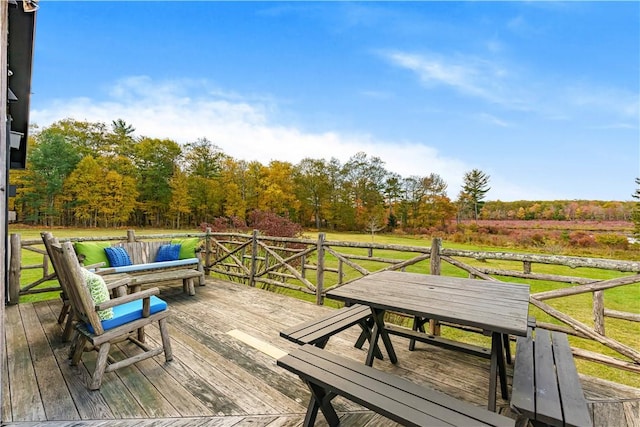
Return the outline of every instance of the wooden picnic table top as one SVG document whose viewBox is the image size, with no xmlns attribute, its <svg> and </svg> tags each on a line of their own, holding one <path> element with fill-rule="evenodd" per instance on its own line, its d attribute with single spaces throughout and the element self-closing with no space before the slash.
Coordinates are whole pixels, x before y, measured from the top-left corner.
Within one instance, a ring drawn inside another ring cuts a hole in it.
<svg viewBox="0 0 640 427">
<path fill-rule="evenodd" d="M 519 284 L 394 271 L 385 271 L 371 274 L 327 292 L 327 297 L 351 303 L 363 304 L 378 309 L 400 312 L 420 317 L 451 322 L 460 325 L 477 327 L 489 332 L 505 333 L 522 336 L 526 336 L 529 299 L 529 285 Z"/>
</svg>

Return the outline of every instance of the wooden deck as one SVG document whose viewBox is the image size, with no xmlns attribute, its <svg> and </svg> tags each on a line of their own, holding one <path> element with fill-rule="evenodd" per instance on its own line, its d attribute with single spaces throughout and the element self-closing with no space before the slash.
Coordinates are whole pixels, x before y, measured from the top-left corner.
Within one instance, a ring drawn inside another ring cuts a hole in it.
<svg viewBox="0 0 640 427">
<path fill-rule="evenodd" d="M 309 392 L 298 378 L 276 366 L 275 357 L 294 348 L 295 344 L 279 337 L 279 331 L 303 321 L 325 314 L 331 309 L 242 285 L 208 279 L 206 287 L 196 287 L 196 296 L 190 297 L 184 294 L 181 286 L 162 288 L 162 296 L 169 304 L 173 313 L 168 322 L 175 359 L 168 363 L 160 356 L 105 375 L 101 390 L 91 393 L 85 386 L 88 374 L 83 365 L 71 368 L 67 360 L 67 345 L 60 343 L 61 327 L 55 322 L 61 306 L 58 300 L 48 302 L 7 307 L 5 318 L 7 354 L 3 362 L 3 388 L 2 425 L 117 426 L 298 426 L 302 424 Z M 455 397 L 486 407 L 489 360 L 419 344 L 415 352 L 408 352 L 406 339 L 392 337 L 400 361 L 396 365 L 376 360 L 375 367 L 433 387 Z M 590 403 L 595 425 L 640 426 L 640 390 L 583 377 L 583 386 Z M 335 402 L 344 426 L 387 426 L 396 424 L 338 397 Z M 331 339 L 326 349 L 362 361 L 366 352 L 352 347 L 360 328 L 354 327 Z M 499 412 L 509 415 L 508 402 L 498 399 Z M 159 341 L 158 328 L 148 328 L 148 339 Z M 127 344 L 120 344 L 119 351 L 126 353 L 139 350 Z M 84 356 L 88 365 L 95 359 L 94 354 Z"/>
</svg>

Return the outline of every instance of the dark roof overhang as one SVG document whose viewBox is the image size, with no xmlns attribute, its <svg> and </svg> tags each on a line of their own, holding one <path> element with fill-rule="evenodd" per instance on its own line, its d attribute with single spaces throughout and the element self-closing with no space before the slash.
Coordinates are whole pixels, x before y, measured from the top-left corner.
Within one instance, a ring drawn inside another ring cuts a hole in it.
<svg viewBox="0 0 640 427">
<path fill-rule="evenodd" d="M 8 9 L 8 47 L 7 52 L 8 70 L 2 71 L 8 73 L 8 109 L 7 127 L 10 132 L 10 168 L 25 168 L 26 162 L 28 132 L 29 128 L 29 115 L 31 88 L 33 53 L 35 26 L 35 11 L 38 7 L 36 1 L 10 1 Z"/>
</svg>

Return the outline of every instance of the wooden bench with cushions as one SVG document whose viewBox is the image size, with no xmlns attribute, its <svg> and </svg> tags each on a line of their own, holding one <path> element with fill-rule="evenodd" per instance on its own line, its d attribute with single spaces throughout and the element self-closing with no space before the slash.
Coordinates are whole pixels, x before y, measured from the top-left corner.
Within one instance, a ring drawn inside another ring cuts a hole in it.
<svg viewBox="0 0 640 427">
<path fill-rule="evenodd" d="M 107 242 L 75 242 L 74 247 L 80 261 L 87 265 L 104 265 L 94 268 L 95 272 L 104 276 L 125 273 L 134 277 L 137 284 L 143 284 L 182 280 L 184 290 L 191 295 L 195 295 L 194 279 L 201 286 L 205 285 L 203 265 L 195 252 L 199 238 L 191 238 L 182 240 L 164 241 L 152 241 L 120 242 L 112 245 Z"/>
<path fill-rule="evenodd" d="M 330 426 L 338 426 L 340 421 L 331 403 L 335 396 L 340 395 L 403 425 L 416 426 L 441 426 L 445 425 L 462 426 L 514 426 L 515 420 L 506 417 L 457 399 L 437 391 L 355 361 L 307 344 L 284 356 L 277 360 L 277 364 L 299 376 L 308 386 L 312 394 L 303 426 L 313 426 L 319 408 Z"/>
</svg>

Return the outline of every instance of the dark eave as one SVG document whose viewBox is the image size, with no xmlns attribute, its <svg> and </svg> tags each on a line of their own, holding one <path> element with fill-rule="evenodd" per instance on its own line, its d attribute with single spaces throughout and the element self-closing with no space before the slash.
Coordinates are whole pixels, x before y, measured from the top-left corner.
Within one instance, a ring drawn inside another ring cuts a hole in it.
<svg viewBox="0 0 640 427">
<path fill-rule="evenodd" d="M 11 119 L 7 122 L 14 137 L 19 137 L 19 147 L 10 149 L 10 168 L 24 168 L 26 164 L 27 142 L 29 123 L 29 115 L 31 88 L 32 66 L 35 20 L 35 10 L 38 5 L 34 2 L 28 2 L 19 1 L 10 3 L 8 9 L 8 70 L 9 75 L 8 82 L 8 114 Z"/>
</svg>

